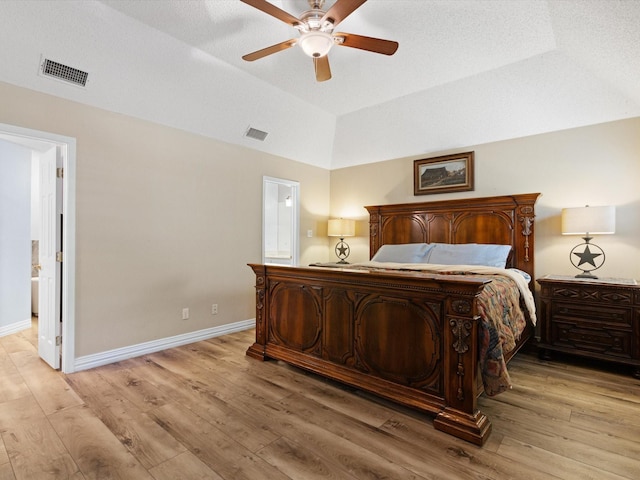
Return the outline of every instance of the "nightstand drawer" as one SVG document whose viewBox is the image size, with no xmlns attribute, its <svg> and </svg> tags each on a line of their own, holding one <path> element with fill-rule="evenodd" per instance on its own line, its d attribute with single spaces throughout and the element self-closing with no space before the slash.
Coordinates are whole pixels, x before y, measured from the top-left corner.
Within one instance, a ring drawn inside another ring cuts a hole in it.
<svg viewBox="0 0 640 480">
<path fill-rule="evenodd" d="M 599 328 L 609 326 L 631 329 L 633 320 L 631 310 L 627 308 L 608 307 L 604 308 L 582 303 L 574 303 L 554 301 L 551 307 L 551 313 L 555 321 L 569 320 L 579 322 L 595 328 Z"/>
<path fill-rule="evenodd" d="M 568 299 L 587 302 L 593 302 L 601 304 L 608 304 L 631 305 L 634 303 L 634 292 L 630 291 L 621 291 L 614 289 L 605 289 L 586 285 L 582 285 L 577 287 L 565 286 L 555 286 L 550 289 L 551 297 L 561 299 Z"/>
<path fill-rule="evenodd" d="M 575 349 L 582 352 L 588 352 L 615 357 L 628 359 L 633 358 L 634 347 L 632 344 L 632 336 L 626 331 L 602 328 L 589 328 L 584 323 L 578 322 L 565 322 L 556 318 L 552 324 L 551 343 L 554 346 Z"/>
</svg>

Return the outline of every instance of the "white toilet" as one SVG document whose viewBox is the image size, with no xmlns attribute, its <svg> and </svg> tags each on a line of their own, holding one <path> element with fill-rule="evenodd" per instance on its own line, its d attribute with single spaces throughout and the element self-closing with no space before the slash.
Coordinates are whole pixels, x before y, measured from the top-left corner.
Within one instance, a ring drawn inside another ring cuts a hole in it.
<svg viewBox="0 0 640 480">
<path fill-rule="evenodd" d="M 39 281 L 39 277 L 32 277 L 31 282 L 31 301 L 32 313 L 34 316 L 38 316 L 38 309 Z"/>
</svg>

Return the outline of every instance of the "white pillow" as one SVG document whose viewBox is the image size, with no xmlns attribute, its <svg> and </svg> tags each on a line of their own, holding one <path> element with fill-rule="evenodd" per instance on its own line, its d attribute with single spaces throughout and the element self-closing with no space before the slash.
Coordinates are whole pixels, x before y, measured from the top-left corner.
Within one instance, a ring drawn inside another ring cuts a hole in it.
<svg viewBox="0 0 640 480">
<path fill-rule="evenodd" d="M 508 257 L 512 247 L 508 245 L 480 244 L 454 244 L 434 243 L 427 260 L 430 264 L 455 265 L 480 265 L 501 268 L 505 268 Z"/>
<path fill-rule="evenodd" d="M 372 259 L 372 261 L 383 262 L 408 263 L 427 263 L 426 257 L 433 247 L 433 244 L 419 243 L 411 243 L 409 244 L 386 244 L 380 247 Z"/>
<path fill-rule="evenodd" d="M 516 268 L 512 268 L 508 269 L 519 274 L 524 277 L 527 282 L 530 282 L 531 280 L 531 276 L 526 272 Z"/>
</svg>

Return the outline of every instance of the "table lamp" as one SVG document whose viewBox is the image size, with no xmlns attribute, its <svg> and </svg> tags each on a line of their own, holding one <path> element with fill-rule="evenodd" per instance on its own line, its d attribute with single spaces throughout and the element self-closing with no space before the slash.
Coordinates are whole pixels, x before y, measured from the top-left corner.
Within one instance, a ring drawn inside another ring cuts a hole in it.
<svg viewBox="0 0 640 480">
<path fill-rule="evenodd" d="M 588 205 L 584 207 L 566 208 L 562 210 L 562 235 L 578 234 L 583 236 L 584 242 L 575 246 L 570 252 L 570 261 L 577 268 L 582 271 L 576 278 L 598 279 L 591 272 L 601 267 L 605 261 L 604 251 L 598 246 L 590 242 L 593 235 L 608 234 L 615 234 L 615 206 L 602 206 L 590 207 Z"/>
</svg>

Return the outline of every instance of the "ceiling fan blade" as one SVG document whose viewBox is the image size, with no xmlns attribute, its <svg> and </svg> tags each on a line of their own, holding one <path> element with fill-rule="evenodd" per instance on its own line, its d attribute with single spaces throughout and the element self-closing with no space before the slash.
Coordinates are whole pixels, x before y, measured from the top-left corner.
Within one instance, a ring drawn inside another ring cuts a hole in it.
<svg viewBox="0 0 640 480">
<path fill-rule="evenodd" d="M 359 35 L 346 33 L 337 33 L 332 36 L 344 39 L 341 44 L 339 41 L 335 44 L 349 47 L 387 55 L 393 55 L 397 50 L 399 46 L 398 42 Z"/>
<path fill-rule="evenodd" d="M 328 56 L 326 55 L 322 57 L 313 58 L 314 65 L 316 77 L 316 80 L 319 82 L 326 81 L 331 79 L 331 73 Z"/>
<path fill-rule="evenodd" d="M 332 21 L 334 27 L 336 26 L 360 6 L 368 0 L 337 0 L 335 4 L 327 11 L 321 21 L 323 23 L 328 20 Z"/>
<path fill-rule="evenodd" d="M 297 43 L 297 39 L 292 39 L 273 45 L 257 51 L 247 54 L 242 57 L 244 61 L 253 61 L 264 57 L 287 49 L 293 46 Z"/>
<path fill-rule="evenodd" d="M 301 23 L 299 19 L 270 3 L 265 0 L 241 0 L 242 2 L 251 6 L 266 13 L 287 24 L 293 26 L 300 25 Z"/>
</svg>

